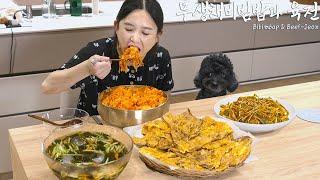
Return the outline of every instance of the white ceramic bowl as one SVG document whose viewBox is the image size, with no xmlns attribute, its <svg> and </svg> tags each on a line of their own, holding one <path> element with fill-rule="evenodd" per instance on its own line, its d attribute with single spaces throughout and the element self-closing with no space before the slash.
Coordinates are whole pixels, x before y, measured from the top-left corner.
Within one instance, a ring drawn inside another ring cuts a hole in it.
<svg viewBox="0 0 320 180">
<path fill-rule="evenodd" d="M 271 97 L 272 99 L 277 101 L 288 110 L 289 114 L 288 116 L 288 120 L 283 122 L 271 124 L 252 124 L 235 121 L 219 115 L 221 105 L 225 105 L 229 103 L 235 102 L 241 96 L 229 96 L 217 102 L 214 106 L 214 111 L 217 116 L 229 121 L 231 121 L 242 130 L 253 133 L 260 133 L 273 131 L 282 128 L 292 122 L 296 116 L 296 112 L 293 106 L 291 105 L 287 102 L 283 100 L 276 98 Z"/>
</svg>

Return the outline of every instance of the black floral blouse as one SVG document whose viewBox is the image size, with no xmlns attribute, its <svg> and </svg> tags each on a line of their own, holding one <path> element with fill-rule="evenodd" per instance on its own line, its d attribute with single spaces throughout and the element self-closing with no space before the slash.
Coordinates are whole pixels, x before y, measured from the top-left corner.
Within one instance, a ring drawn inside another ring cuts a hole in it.
<svg viewBox="0 0 320 180">
<path fill-rule="evenodd" d="M 172 90 L 174 83 L 172 77 L 171 59 L 168 51 L 164 48 L 156 44 L 147 54 L 143 61 L 144 65 L 145 66 L 139 67 L 136 72 L 133 67 L 129 67 L 129 71 L 127 73 L 119 72 L 119 62 L 112 62 L 110 73 L 102 80 L 92 75 L 78 82 L 70 88 L 72 89 L 80 87 L 81 91 L 78 103 L 78 108 L 87 111 L 91 115 L 97 115 L 97 101 L 98 93 L 113 86 L 133 84 L 136 85 L 147 85 L 152 86 L 164 91 Z M 60 68 L 63 69 L 72 67 L 88 59 L 95 54 L 102 55 L 112 58 L 119 58 L 116 48 L 115 38 L 103 38 L 90 43 L 85 47 L 83 48 L 66 63 Z"/>
</svg>

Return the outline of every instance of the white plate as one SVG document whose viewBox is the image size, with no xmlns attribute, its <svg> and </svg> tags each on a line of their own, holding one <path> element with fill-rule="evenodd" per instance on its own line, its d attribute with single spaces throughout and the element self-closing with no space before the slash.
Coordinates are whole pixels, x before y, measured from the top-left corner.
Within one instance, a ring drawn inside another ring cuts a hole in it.
<svg viewBox="0 0 320 180">
<path fill-rule="evenodd" d="M 232 122 L 241 129 L 248 132 L 255 133 L 260 133 L 273 131 L 281 128 L 287 125 L 293 121 L 296 116 L 296 112 L 293 106 L 291 105 L 287 102 L 283 100 L 271 97 L 272 99 L 277 101 L 288 110 L 289 114 L 288 120 L 283 122 L 272 124 L 253 124 L 238 122 L 219 115 L 220 110 L 220 106 L 223 105 L 233 102 L 237 101 L 237 99 L 241 96 L 229 96 L 217 102 L 214 106 L 214 111 L 217 116 Z"/>
</svg>

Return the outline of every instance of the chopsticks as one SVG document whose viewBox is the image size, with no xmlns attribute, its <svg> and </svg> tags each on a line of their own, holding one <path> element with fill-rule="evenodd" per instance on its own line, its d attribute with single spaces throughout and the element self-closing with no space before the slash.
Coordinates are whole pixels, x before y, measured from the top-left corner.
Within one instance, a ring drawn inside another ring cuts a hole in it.
<svg viewBox="0 0 320 180">
<path fill-rule="evenodd" d="M 99 61 L 96 59 L 94 59 L 90 62 L 94 65 Z M 115 62 L 120 61 L 120 59 L 109 59 L 110 61 L 114 61 Z"/>
<path fill-rule="evenodd" d="M 108 59 L 111 61 L 120 61 L 120 59 Z M 102 56 L 104 56 L 104 52 L 103 51 Z"/>
<path fill-rule="evenodd" d="M 108 59 L 111 61 L 120 61 L 120 59 Z"/>
</svg>

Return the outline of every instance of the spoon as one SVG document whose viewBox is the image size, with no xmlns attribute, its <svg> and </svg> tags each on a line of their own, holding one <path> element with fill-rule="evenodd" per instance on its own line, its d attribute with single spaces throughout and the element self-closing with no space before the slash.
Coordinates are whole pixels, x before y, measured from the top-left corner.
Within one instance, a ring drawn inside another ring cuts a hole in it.
<svg viewBox="0 0 320 180">
<path fill-rule="evenodd" d="M 111 61 L 120 61 L 120 59 L 108 59 Z"/>
<path fill-rule="evenodd" d="M 68 121 L 61 124 L 56 123 L 45 118 L 41 117 L 37 115 L 28 114 L 28 116 L 34 118 L 38 120 L 43 121 L 50 124 L 57 126 L 64 127 L 66 127 L 78 124 L 82 124 L 83 122 L 82 120 L 78 118 L 74 118 L 74 119 Z"/>
</svg>

